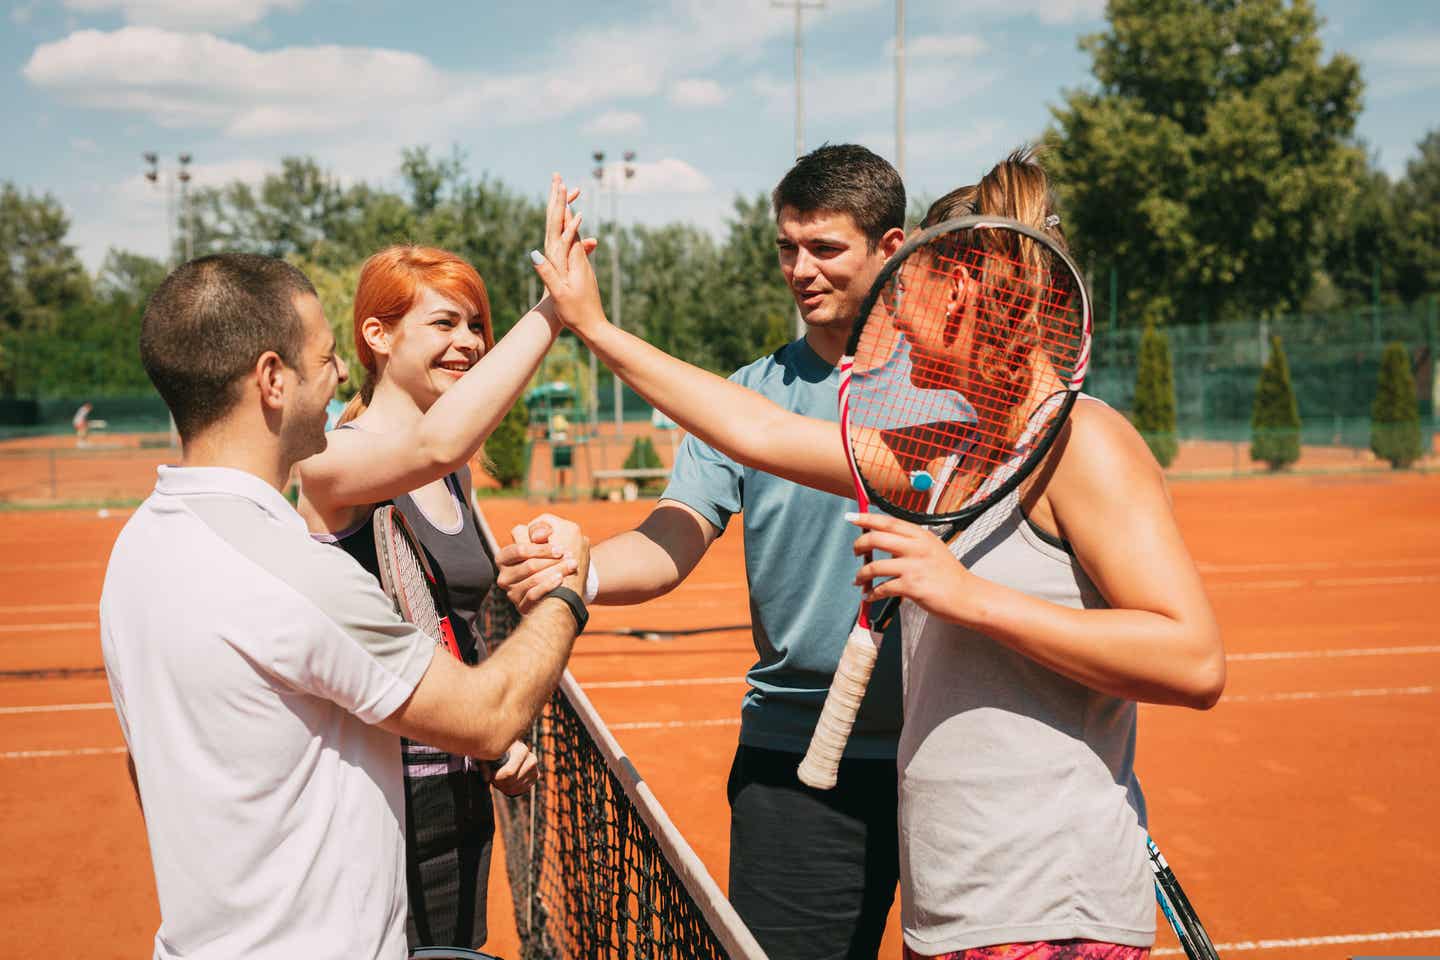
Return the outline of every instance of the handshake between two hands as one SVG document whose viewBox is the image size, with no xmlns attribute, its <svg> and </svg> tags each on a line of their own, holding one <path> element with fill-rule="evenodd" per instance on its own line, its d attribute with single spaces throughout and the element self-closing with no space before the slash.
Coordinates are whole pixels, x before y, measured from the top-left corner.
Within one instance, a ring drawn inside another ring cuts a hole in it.
<svg viewBox="0 0 1440 960">
<path fill-rule="evenodd" d="M 496 557 L 498 564 L 497 583 L 520 612 L 527 613 L 546 594 L 563 584 L 584 596 L 589 566 L 589 543 L 575 523 L 547 514 L 543 514 L 524 524 L 512 528 L 513 543 L 502 548 Z"/>
</svg>

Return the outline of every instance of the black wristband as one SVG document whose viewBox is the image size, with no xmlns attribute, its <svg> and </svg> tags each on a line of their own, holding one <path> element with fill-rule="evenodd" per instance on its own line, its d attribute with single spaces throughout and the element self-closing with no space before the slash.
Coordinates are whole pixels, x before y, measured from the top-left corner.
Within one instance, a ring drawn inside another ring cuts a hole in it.
<svg viewBox="0 0 1440 960">
<path fill-rule="evenodd" d="M 558 586 L 547 593 L 541 599 L 554 598 L 562 601 L 569 607 L 576 623 L 576 635 L 582 633 L 588 621 L 588 610 L 582 597 L 574 591 L 564 586 Z"/>
</svg>

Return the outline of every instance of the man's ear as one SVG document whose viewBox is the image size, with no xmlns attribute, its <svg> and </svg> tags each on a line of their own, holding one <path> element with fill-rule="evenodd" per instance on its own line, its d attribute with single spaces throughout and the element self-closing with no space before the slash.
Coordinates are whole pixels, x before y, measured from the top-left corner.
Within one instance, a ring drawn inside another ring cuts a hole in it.
<svg viewBox="0 0 1440 960">
<path fill-rule="evenodd" d="M 365 342 L 376 355 L 382 355 L 387 357 L 390 351 L 389 336 L 385 324 L 376 317 L 367 317 L 362 322 L 360 328 L 361 335 Z"/>
<path fill-rule="evenodd" d="M 904 228 L 896 227 L 887 231 L 882 237 L 880 243 L 880 249 L 886 259 L 893 257 L 903 244 L 906 238 Z"/>
<path fill-rule="evenodd" d="M 256 360 L 255 375 L 261 401 L 267 407 L 278 410 L 283 407 L 286 387 L 285 364 L 275 351 L 266 351 Z"/>
</svg>

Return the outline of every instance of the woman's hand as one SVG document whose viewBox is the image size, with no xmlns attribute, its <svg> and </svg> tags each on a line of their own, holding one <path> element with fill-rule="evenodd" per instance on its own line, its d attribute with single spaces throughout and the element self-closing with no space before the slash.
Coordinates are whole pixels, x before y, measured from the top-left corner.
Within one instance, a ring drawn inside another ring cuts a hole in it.
<svg viewBox="0 0 1440 960">
<path fill-rule="evenodd" d="M 846 518 L 864 531 L 853 544 L 857 556 L 879 551 L 892 556 L 864 564 L 854 580 L 865 592 L 865 603 L 895 597 L 911 600 L 931 614 L 953 622 L 961 621 L 968 605 L 982 581 L 966 569 L 950 552 L 943 541 L 923 527 L 879 513 L 848 513 Z M 877 584 L 874 580 L 888 578 Z"/>
<path fill-rule="evenodd" d="M 528 791 L 538 778 L 538 762 L 532 750 L 524 742 L 516 741 L 506 752 L 503 764 L 494 770 L 492 782 L 496 789 L 508 796 L 518 796 Z"/>
<path fill-rule="evenodd" d="M 587 255 L 595 246 L 595 241 L 577 239 L 580 217 L 570 212 L 566 198 L 578 196 L 578 191 L 568 193 L 559 175 L 554 175 L 546 216 L 545 252 L 532 251 L 530 257 L 563 322 L 583 338 L 606 322 L 596 278 Z"/>
</svg>

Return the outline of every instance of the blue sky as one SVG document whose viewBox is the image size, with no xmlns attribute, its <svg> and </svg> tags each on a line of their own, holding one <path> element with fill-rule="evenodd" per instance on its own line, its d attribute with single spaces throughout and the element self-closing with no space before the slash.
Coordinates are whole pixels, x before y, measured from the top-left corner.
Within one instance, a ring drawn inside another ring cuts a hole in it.
<svg viewBox="0 0 1440 960">
<path fill-rule="evenodd" d="M 158 255 L 165 247 L 164 197 L 143 180 L 142 152 L 155 149 L 169 166 L 180 151 L 193 153 L 196 184 L 258 178 L 285 154 L 311 154 L 342 178 L 392 183 L 403 146 L 464 149 L 470 167 L 539 196 L 552 169 L 589 188 L 592 150 L 636 150 L 638 171 L 620 200 L 622 220 L 688 220 L 720 230 L 736 194 L 767 191 L 794 156 L 793 14 L 765 0 L 651 0 L 619 3 L 282 0 L 0 0 L 7 8 L 0 33 L 0 116 L 12 145 L 0 163 L 0 178 L 58 197 L 72 216 L 71 239 L 93 269 L 111 245 Z M 907 0 L 906 182 L 913 194 L 933 196 L 978 176 L 1005 151 L 1041 133 L 1064 90 L 1089 83 L 1089 58 L 1077 50 L 1077 39 L 1102 27 L 1103 0 Z M 1327 51 L 1345 51 L 1361 61 L 1368 88 L 1358 130 L 1390 174 L 1400 174 L 1422 135 L 1440 125 L 1440 24 L 1434 0 L 1319 0 Z M 828 0 L 822 9 L 805 11 L 805 143 L 858 141 L 894 159 L 894 0 Z"/>
</svg>

